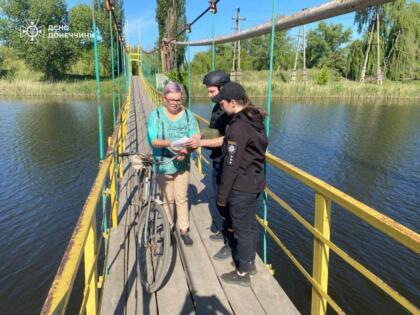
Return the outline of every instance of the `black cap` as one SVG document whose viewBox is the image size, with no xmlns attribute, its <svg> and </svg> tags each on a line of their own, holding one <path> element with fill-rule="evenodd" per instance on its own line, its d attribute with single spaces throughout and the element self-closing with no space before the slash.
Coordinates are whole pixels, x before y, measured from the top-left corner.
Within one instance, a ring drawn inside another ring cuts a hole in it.
<svg viewBox="0 0 420 315">
<path fill-rule="evenodd" d="M 228 82 L 230 83 L 226 83 L 220 91 L 219 94 L 213 97 L 212 100 L 214 103 L 218 103 L 222 100 L 225 99 L 223 100 L 231 101 L 232 99 L 237 100 L 243 100 L 246 95 L 246 93 L 244 89 L 239 83 L 233 82 Z"/>
</svg>

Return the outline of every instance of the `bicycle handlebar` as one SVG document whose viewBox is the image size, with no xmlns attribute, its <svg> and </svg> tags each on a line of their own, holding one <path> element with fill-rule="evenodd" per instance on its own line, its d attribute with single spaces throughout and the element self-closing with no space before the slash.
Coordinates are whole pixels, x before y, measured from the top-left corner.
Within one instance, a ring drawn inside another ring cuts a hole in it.
<svg viewBox="0 0 420 315">
<path fill-rule="evenodd" d="M 168 164 L 178 157 L 181 154 L 177 154 L 170 158 L 170 159 L 163 162 L 161 161 L 159 162 L 154 160 L 152 155 L 148 155 L 144 153 L 140 152 L 123 152 L 119 154 L 118 155 L 118 156 L 123 157 L 135 156 L 139 156 L 142 160 L 150 163 L 156 165 L 164 165 Z"/>
</svg>

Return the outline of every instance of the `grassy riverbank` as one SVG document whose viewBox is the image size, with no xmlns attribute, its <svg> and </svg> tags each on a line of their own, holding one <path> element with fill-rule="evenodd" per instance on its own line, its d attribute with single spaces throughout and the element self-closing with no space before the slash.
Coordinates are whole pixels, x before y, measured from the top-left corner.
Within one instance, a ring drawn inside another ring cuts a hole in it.
<svg viewBox="0 0 420 315">
<path fill-rule="evenodd" d="M 51 82 L 47 82 L 27 80 L 21 80 L 10 81 L 0 80 L 0 95 L 11 96 L 77 96 L 96 97 L 96 80 L 83 80 Z M 103 80 L 100 86 L 101 90 L 101 94 L 112 94 L 112 80 Z M 122 89 L 117 88 L 115 93 L 118 93 Z M 116 84 L 117 87 L 121 84 Z"/>
<path fill-rule="evenodd" d="M 285 72 L 275 72 L 273 76 L 272 95 L 274 97 L 309 98 L 374 98 L 420 98 L 420 81 L 401 82 L 385 81 L 382 86 L 372 83 L 361 84 L 361 83 L 338 78 L 332 77 L 330 82 L 323 85 L 316 84 L 316 73 L 313 71 L 309 71 L 309 81 L 306 86 L 300 82 L 300 78 L 298 75 L 298 81 L 294 84 L 288 81 L 290 77 L 290 72 Z M 246 89 L 248 94 L 253 97 L 265 97 L 267 94 L 267 87 L 268 71 L 250 71 L 242 73 L 241 82 Z M 202 83 L 202 79 L 203 75 L 193 75 L 191 81 L 192 97 L 206 97 L 206 91 Z"/>
<path fill-rule="evenodd" d="M 382 86 L 372 83 L 360 84 L 362 83 L 332 77 L 329 82 L 324 85 L 320 85 L 316 83 L 316 71 L 309 71 L 309 81 L 306 86 L 301 82 L 298 75 L 298 81 L 294 84 L 287 81 L 290 77 L 290 72 L 274 72 L 273 80 L 272 97 L 297 98 L 350 98 L 354 99 L 369 98 L 420 98 L 420 81 L 399 82 L 385 81 Z M 11 96 L 75 96 L 94 97 L 96 94 L 96 84 L 95 80 L 89 79 L 83 80 L 77 79 L 54 82 L 45 82 L 29 77 L 28 79 L 20 78 L 9 81 L 4 79 L 0 80 L 0 95 Z M 241 83 L 244 85 L 249 95 L 256 98 L 267 96 L 267 85 L 268 71 L 250 71 L 242 73 Z M 192 97 L 207 97 L 206 88 L 202 84 L 202 75 L 193 75 L 191 81 Z M 108 80 L 101 81 L 101 94 L 112 94 L 112 81 Z"/>
<path fill-rule="evenodd" d="M 6 59 L 6 70 L 0 70 L 0 96 L 54 96 L 85 97 L 96 97 L 96 82 L 94 77 L 80 74 L 83 73 L 77 64 L 72 66 L 70 73 L 60 80 L 55 82 L 42 81 L 42 73 L 35 71 L 31 71 L 22 60 L 13 60 L 13 55 L 9 50 L 9 54 Z M 104 80 L 101 73 L 101 94 L 112 95 L 112 82 L 107 76 Z M 118 88 L 123 80 L 121 76 L 116 82 L 116 94 L 121 90 Z"/>
</svg>

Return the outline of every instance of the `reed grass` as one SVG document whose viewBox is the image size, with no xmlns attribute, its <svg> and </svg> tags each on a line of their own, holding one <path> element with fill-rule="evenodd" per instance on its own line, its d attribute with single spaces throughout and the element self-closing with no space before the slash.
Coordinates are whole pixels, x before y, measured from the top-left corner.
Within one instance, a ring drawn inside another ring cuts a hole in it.
<svg viewBox="0 0 420 315">
<path fill-rule="evenodd" d="M 48 82 L 20 79 L 12 81 L 0 80 L 0 95 L 11 96 L 77 96 L 96 97 L 96 80 L 59 81 L 57 82 Z M 112 80 L 102 80 L 100 86 L 101 90 L 101 94 L 106 95 L 112 94 Z M 115 93 L 121 93 L 122 91 L 121 84 L 122 78 L 116 80 L 115 89 Z"/>
<path fill-rule="evenodd" d="M 301 82 L 300 78 L 294 83 L 288 82 L 290 73 L 280 72 L 275 72 L 273 76 L 272 93 L 272 97 L 297 98 L 350 98 L 354 99 L 363 98 L 420 98 L 420 82 L 416 81 L 402 82 L 385 81 L 382 86 L 378 85 L 374 82 L 368 83 L 361 83 L 340 78 L 334 77 L 325 85 L 318 85 L 314 80 L 315 74 L 311 70 L 308 75 L 309 79 L 307 85 Z M 268 91 L 267 86 L 268 71 L 247 71 L 242 73 L 240 82 L 245 88 L 248 95 L 255 98 L 262 97 L 266 97 Z M 202 79 L 203 75 L 193 75 L 191 82 L 192 97 L 206 97 L 207 93 L 205 88 L 202 84 Z"/>
<path fill-rule="evenodd" d="M 332 76 L 332 80 L 325 85 L 319 85 L 315 83 L 315 71 L 308 71 L 309 80 L 307 85 L 301 82 L 299 75 L 296 83 L 287 82 L 290 77 L 290 72 L 274 72 L 272 88 L 272 96 L 286 98 L 350 98 L 354 99 L 369 98 L 398 98 L 405 99 L 410 98 L 415 99 L 420 98 L 420 81 L 399 82 L 385 81 L 382 87 L 372 82 L 364 84 L 339 78 Z M 12 81 L 0 80 L 0 95 L 15 96 L 79 96 L 94 97 L 96 94 L 96 83 L 93 79 L 50 82 L 44 82 L 39 80 L 19 78 Z M 242 73 L 241 82 L 244 86 L 249 96 L 256 98 L 264 98 L 267 94 L 267 85 L 268 71 L 247 71 Z M 193 75 L 191 81 L 192 97 L 207 97 L 207 93 L 205 88 L 202 83 L 202 79 L 203 75 Z M 101 94 L 112 94 L 112 80 L 101 80 Z M 121 81 L 123 78 L 117 79 L 116 93 L 121 93 Z"/>
</svg>

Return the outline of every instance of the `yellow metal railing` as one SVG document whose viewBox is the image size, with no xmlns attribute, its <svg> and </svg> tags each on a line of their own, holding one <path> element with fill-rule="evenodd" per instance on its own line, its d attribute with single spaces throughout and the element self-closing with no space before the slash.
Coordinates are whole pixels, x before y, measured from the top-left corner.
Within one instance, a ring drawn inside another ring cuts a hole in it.
<svg viewBox="0 0 420 315">
<path fill-rule="evenodd" d="M 112 137 L 108 137 L 108 147 L 106 156 L 101 163 L 99 171 L 79 218 L 48 294 L 40 314 L 64 314 L 72 291 L 75 279 L 83 257 L 85 281 L 83 301 L 79 313 L 91 315 L 98 313 L 100 302 L 99 290 L 103 285 L 106 274 L 106 261 L 107 249 L 104 250 L 104 273 L 98 277 L 97 264 L 101 251 L 103 240 L 108 239 L 109 231 L 103 232 L 98 238 L 96 217 L 99 205 L 103 198 L 110 201 L 110 207 L 112 227 L 117 226 L 118 192 L 117 184 L 123 173 L 122 163 L 118 155 L 125 147 L 128 114 L 131 101 L 131 87 L 129 87 L 125 101 L 120 111 Z"/>
<path fill-rule="evenodd" d="M 331 202 L 336 203 L 352 213 L 371 226 L 385 234 L 417 254 L 420 254 L 420 235 L 406 227 L 321 180 L 267 152 L 266 160 L 269 164 L 291 176 L 315 191 L 314 226 L 307 221 L 294 209 L 267 187 L 266 191 L 270 198 L 280 205 L 287 211 L 314 236 L 313 266 L 312 275 L 308 272 L 287 248 L 269 226 L 267 222 L 257 215 L 257 220 L 272 238 L 275 243 L 280 247 L 299 270 L 312 285 L 311 315 L 326 314 L 328 304 L 339 314 L 345 313 L 328 294 L 329 252 L 331 250 L 361 274 L 368 279 L 412 314 L 420 314 L 419 309 L 399 293 L 336 245 L 330 241 L 331 219 Z M 162 101 L 162 94 L 150 85 L 147 81 L 143 79 L 146 90 L 153 102 L 158 103 Z M 205 125 L 209 125 L 209 121 L 198 115 L 194 114 L 198 121 Z M 203 156 L 199 153 L 198 158 L 201 170 L 201 160 Z"/>
</svg>

